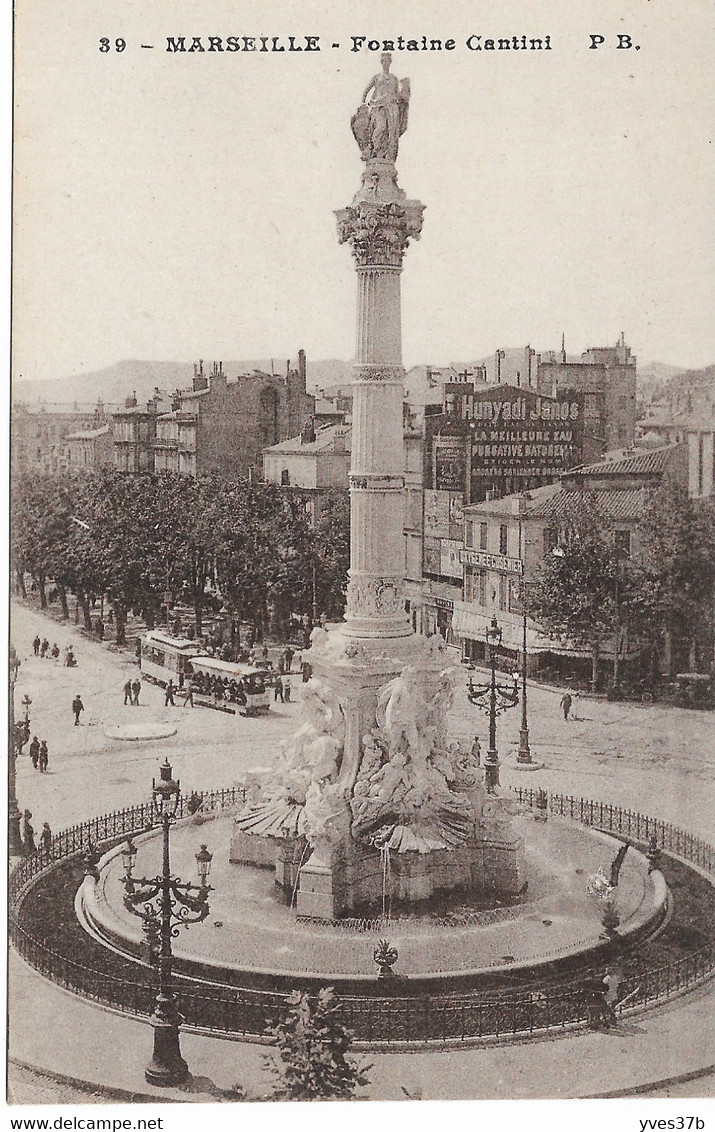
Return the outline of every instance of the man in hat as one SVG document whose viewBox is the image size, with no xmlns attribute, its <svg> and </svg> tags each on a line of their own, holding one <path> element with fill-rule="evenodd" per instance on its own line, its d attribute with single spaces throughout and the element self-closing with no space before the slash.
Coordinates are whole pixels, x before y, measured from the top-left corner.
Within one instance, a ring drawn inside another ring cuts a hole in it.
<svg viewBox="0 0 715 1132">
<path fill-rule="evenodd" d="M 74 714 L 74 725 L 78 727 L 80 720 L 80 715 L 85 709 L 79 694 L 77 694 L 72 702 L 72 710 Z"/>
</svg>

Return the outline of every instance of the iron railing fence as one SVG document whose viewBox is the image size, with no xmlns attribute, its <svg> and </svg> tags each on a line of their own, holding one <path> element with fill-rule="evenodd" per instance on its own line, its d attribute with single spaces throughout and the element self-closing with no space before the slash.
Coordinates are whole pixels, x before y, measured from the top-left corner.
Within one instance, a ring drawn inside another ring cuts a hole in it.
<svg viewBox="0 0 715 1132">
<path fill-rule="evenodd" d="M 715 871 L 715 846 L 668 822 L 617 805 L 551 792 L 548 796 L 548 808 L 550 812 L 592 827 L 647 843 L 655 836 L 657 847 L 689 861 L 710 872 Z M 538 789 L 516 788 L 514 792 L 519 801 L 533 807 L 537 806 Z"/>
<path fill-rule="evenodd" d="M 383 997 L 338 995 L 340 1015 L 358 1042 L 369 1045 L 437 1043 L 516 1037 L 585 1024 L 589 1020 L 590 998 L 582 986 L 549 984 L 523 991 L 480 991 L 414 996 L 405 980 L 397 994 Z M 125 837 L 154 827 L 150 801 L 81 823 L 54 836 L 50 852 L 39 850 L 15 866 L 10 882 L 10 938 L 18 953 L 42 975 L 81 996 L 132 1015 L 148 1018 L 153 1011 L 157 988 L 146 967 L 146 976 L 136 980 L 122 979 L 87 966 L 33 938 L 22 924 L 21 906 L 36 878 L 59 862 L 85 853 L 90 841 L 100 850 Z M 179 1008 L 186 1025 L 222 1034 L 261 1037 L 286 1014 L 286 994 L 245 987 L 227 987 L 176 976 L 175 989 Z M 655 836 L 658 846 L 713 872 L 714 847 L 666 822 L 610 804 L 553 793 L 548 799 L 551 812 L 590 826 L 645 841 Z M 629 975 L 619 990 L 626 1011 L 661 1002 L 700 983 L 715 971 L 715 945 L 710 945 L 664 964 Z M 202 813 L 229 811 L 246 798 L 242 786 L 202 793 Z M 516 792 L 521 802 L 536 806 L 538 791 L 521 789 Z M 189 794 L 182 797 L 178 817 L 189 816 Z"/>
</svg>

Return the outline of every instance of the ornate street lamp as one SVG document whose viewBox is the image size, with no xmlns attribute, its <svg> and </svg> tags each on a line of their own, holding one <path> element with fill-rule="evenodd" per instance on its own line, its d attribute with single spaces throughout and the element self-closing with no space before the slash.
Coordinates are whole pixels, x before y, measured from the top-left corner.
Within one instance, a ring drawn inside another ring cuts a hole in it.
<svg viewBox="0 0 715 1132">
<path fill-rule="evenodd" d="M 467 692 L 469 701 L 489 715 L 489 747 L 485 760 L 485 784 L 488 793 L 494 793 L 499 784 L 499 762 L 496 744 L 496 717 L 504 711 L 517 705 L 519 701 L 518 678 L 515 673 L 510 685 L 496 683 L 496 651 L 502 642 L 502 631 L 494 616 L 486 632 L 486 641 L 489 647 L 489 655 L 491 674 L 489 684 L 474 684 L 471 677 Z"/>
<path fill-rule="evenodd" d="M 519 745 L 517 755 L 517 763 L 523 766 L 533 764 L 529 741 L 529 733 L 527 709 L 527 612 L 526 603 L 527 585 L 522 576 L 521 585 L 522 613 L 522 664 L 521 681 L 522 685 L 521 704 L 522 708 Z"/>
<path fill-rule="evenodd" d="M 16 796 L 16 758 L 29 736 L 29 705 L 31 701 L 27 695 L 23 700 L 23 707 L 27 703 L 24 721 L 15 722 L 15 687 L 21 663 L 14 647 L 10 645 L 9 671 L 10 681 L 8 783 L 8 849 L 10 857 L 23 855 L 24 848 L 20 834 L 20 813 Z"/>
<path fill-rule="evenodd" d="M 130 837 L 121 852 L 124 867 L 125 907 L 143 921 L 144 931 L 151 955 L 159 960 L 159 991 L 152 1020 L 154 1031 L 153 1057 L 145 1071 L 146 1081 L 159 1085 L 171 1085 L 183 1082 L 190 1073 L 180 1051 L 179 1036 L 180 1015 L 177 1008 L 172 985 L 173 954 L 170 940 L 178 935 L 180 928 L 205 920 L 209 913 L 208 894 L 212 889 L 207 882 L 213 856 L 204 844 L 196 855 L 199 886 L 171 876 L 169 830 L 177 811 L 180 795 L 180 784 L 172 778 L 172 768 L 167 759 L 160 769 L 160 780 L 152 783 L 153 805 L 163 831 L 163 865 L 161 876 L 135 878 L 133 874 L 137 850 Z"/>
</svg>

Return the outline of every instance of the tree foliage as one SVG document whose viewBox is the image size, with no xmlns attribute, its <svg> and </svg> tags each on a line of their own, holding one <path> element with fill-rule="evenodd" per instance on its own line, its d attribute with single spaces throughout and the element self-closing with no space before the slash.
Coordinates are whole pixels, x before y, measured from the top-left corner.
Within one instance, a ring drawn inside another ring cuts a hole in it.
<svg viewBox="0 0 715 1132">
<path fill-rule="evenodd" d="M 569 643 L 590 652 L 592 660 L 592 684 L 595 690 L 598 678 L 598 661 L 605 642 L 612 643 L 629 621 L 633 600 L 633 581 L 628 561 L 616 545 L 612 523 L 606 515 L 596 492 L 584 492 L 578 506 L 570 506 L 559 518 L 559 542 L 554 552 L 546 558 L 529 600 L 531 614 L 550 636 L 564 644 Z"/>
<path fill-rule="evenodd" d="M 636 552 L 629 558 L 616 544 L 613 520 L 603 511 L 597 491 L 584 492 L 578 505 L 559 517 L 559 543 L 556 554 L 547 556 L 530 600 L 530 613 L 552 638 L 592 652 L 592 682 L 595 688 L 599 656 L 606 641 L 611 645 L 626 629 L 630 641 L 652 650 L 654 659 L 662 658 L 661 667 L 668 673 L 681 666 L 709 668 L 715 639 L 714 613 L 715 591 L 715 508 L 712 501 L 690 500 L 686 489 L 667 479 L 649 496 L 639 521 Z"/>
<path fill-rule="evenodd" d="M 108 467 L 95 473 L 56 477 L 15 478 L 12 503 L 12 556 L 19 587 L 29 572 L 46 605 L 45 587 L 49 578 L 59 587 L 66 611 L 66 592 L 74 593 L 83 612 L 85 626 L 91 629 L 91 606 L 102 597 L 114 608 L 118 639 L 121 643 L 129 610 L 143 616 L 150 627 L 157 622 L 167 591 L 172 605 L 179 600 L 193 608 L 196 631 L 201 635 L 205 610 L 225 605 L 232 616 L 281 633 L 292 615 L 311 617 L 314 609 L 338 617 L 343 609 L 349 538 L 349 509 L 346 499 L 329 498 L 317 528 L 312 526 L 306 496 L 274 485 L 164 474 L 127 475 Z"/>
<path fill-rule="evenodd" d="M 315 996 L 296 991 L 287 998 L 288 1009 L 282 1021 L 268 1031 L 275 1043 L 276 1053 L 267 1061 L 277 1080 L 274 1094 L 277 1098 L 286 1100 L 351 1099 L 357 1088 L 368 1084 L 367 1073 L 372 1066 L 359 1063 L 349 1055 L 353 1037 L 340 1021 L 339 1007 L 332 988 L 322 988 Z"/>
<path fill-rule="evenodd" d="M 664 666 L 671 673 L 676 666 L 707 666 L 712 657 L 714 638 L 715 592 L 715 506 L 712 500 L 692 500 L 684 488 L 672 481 L 665 480 L 641 516 L 639 551 L 634 564 L 637 574 L 641 629 L 644 639 L 663 654 Z"/>
</svg>

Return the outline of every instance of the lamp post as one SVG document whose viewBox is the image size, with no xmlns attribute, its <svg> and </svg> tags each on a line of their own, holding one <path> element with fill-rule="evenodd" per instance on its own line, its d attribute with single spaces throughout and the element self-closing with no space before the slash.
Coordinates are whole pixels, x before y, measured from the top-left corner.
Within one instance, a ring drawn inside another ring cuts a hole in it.
<svg viewBox="0 0 715 1132">
<path fill-rule="evenodd" d="M 15 687 L 21 663 L 14 647 L 10 645 L 9 671 L 10 681 L 8 765 L 8 851 L 10 857 L 23 855 L 24 848 L 20 834 L 20 814 L 16 794 L 16 758 L 29 736 L 29 706 L 32 702 L 27 695 L 22 699 L 25 712 L 25 720 L 15 723 Z"/>
<path fill-rule="evenodd" d="M 161 876 L 134 878 L 133 871 L 137 851 L 130 838 L 121 852 L 124 865 L 125 907 L 144 921 L 144 930 L 152 955 L 158 955 L 159 969 L 159 989 L 152 1021 L 154 1032 L 153 1056 L 145 1071 L 145 1078 L 149 1083 L 166 1086 L 184 1082 L 190 1073 L 180 1051 L 179 1036 L 180 1015 L 177 1008 L 172 985 L 173 955 L 171 941 L 182 927 L 205 920 L 209 913 L 208 894 L 213 889 L 207 883 L 212 856 L 204 844 L 196 855 L 199 885 L 183 882 L 171 875 L 169 831 L 176 814 L 180 796 L 180 784 L 172 778 L 172 768 L 167 759 L 160 768 L 160 781 L 152 783 L 153 804 L 163 832 L 163 863 Z"/>
<path fill-rule="evenodd" d="M 495 616 L 492 620 L 486 632 L 486 641 L 489 647 L 490 665 L 490 681 L 486 684 L 475 685 L 470 677 L 467 695 L 470 702 L 489 715 L 489 747 L 485 760 L 485 784 L 488 793 L 494 793 L 499 784 L 499 762 L 496 744 L 496 717 L 504 711 L 517 705 L 519 700 L 518 679 L 515 673 L 512 685 L 498 684 L 496 678 L 496 651 L 502 640 L 502 631 Z"/>
<path fill-rule="evenodd" d="M 529 734 L 527 710 L 527 620 L 525 598 L 526 586 L 522 581 L 522 683 L 521 704 L 522 708 L 519 744 L 517 755 L 517 763 L 523 765 L 532 763 L 529 741 Z"/>
</svg>

